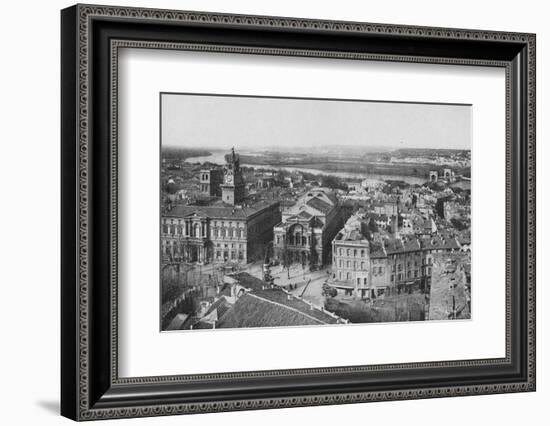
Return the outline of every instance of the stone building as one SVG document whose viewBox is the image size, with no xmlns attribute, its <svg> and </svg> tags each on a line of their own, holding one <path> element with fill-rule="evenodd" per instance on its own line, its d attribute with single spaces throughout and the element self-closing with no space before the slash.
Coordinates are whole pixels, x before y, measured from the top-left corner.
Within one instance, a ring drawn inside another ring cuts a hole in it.
<svg viewBox="0 0 550 426">
<path fill-rule="evenodd" d="M 347 221 L 344 227 L 336 236 L 332 242 L 333 269 L 336 286 L 348 292 L 366 292 L 370 287 L 371 280 L 370 276 L 371 262 L 371 258 L 370 254 L 371 246 L 368 233 L 369 228 L 373 226 L 374 222 L 372 219 L 366 219 L 364 214 L 356 214 Z"/>
<path fill-rule="evenodd" d="M 280 261 L 284 260 L 284 256 L 289 256 L 291 261 L 306 264 L 321 265 L 330 262 L 331 242 L 343 223 L 344 215 L 338 200 L 333 192 L 326 188 L 314 188 L 305 193 L 295 204 L 285 209 L 282 214 L 282 221 L 274 227 L 274 257 Z"/>
<path fill-rule="evenodd" d="M 424 288 L 429 285 L 432 271 L 434 253 L 458 252 L 461 246 L 455 238 L 445 238 L 440 236 L 419 238 L 413 235 L 401 235 L 397 237 L 388 236 L 375 238 L 373 231 L 375 225 L 369 215 L 360 211 L 349 219 L 342 230 L 338 233 L 332 242 L 333 281 L 329 282 L 331 286 L 362 298 L 377 298 L 388 292 L 410 291 L 413 287 Z"/>
<path fill-rule="evenodd" d="M 221 195 L 221 185 L 223 181 L 223 169 L 205 169 L 200 171 L 200 184 L 201 192 L 206 195 L 220 197 Z"/>
<path fill-rule="evenodd" d="M 206 205 L 177 205 L 164 211 L 161 218 L 161 249 L 163 261 L 197 262 L 202 264 L 212 262 L 236 262 L 245 263 L 262 258 L 267 247 L 273 239 L 273 228 L 281 219 L 279 203 L 262 200 L 250 203 L 244 196 L 244 182 L 239 165 L 238 155 L 233 150 L 226 157 L 227 164 L 224 168 L 224 183 L 220 185 L 222 192 L 222 199 L 214 200 Z M 200 173 L 207 175 L 204 170 Z"/>
<path fill-rule="evenodd" d="M 240 167 L 240 159 L 232 147 L 231 153 L 225 156 L 226 163 L 224 167 L 224 181 L 221 186 L 222 192 L 222 201 L 227 204 L 232 205 L 240 204 L 245 199 L 245 184 Z"/>
</svg>

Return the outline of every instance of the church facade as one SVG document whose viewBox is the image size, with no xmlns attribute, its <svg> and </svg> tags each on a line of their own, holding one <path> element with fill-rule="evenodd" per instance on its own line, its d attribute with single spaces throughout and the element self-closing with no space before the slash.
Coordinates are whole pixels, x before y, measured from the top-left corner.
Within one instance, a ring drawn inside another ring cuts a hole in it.
<svg viewBox="0 0 550 426">
<path fill-rule="evenodd" d="M 341 227 L 344 217 L 339 201 L 331 190 L 326 188 L 313 188 L 305 194 L 292 206 L 283 211 L 281 223 L 277 224 L 274 229 L 274 252 L 275 258 L 282 262 L 287 261 L 319 266 L 330 262 L 331 242 L 334 237 Z"/>
</svg>

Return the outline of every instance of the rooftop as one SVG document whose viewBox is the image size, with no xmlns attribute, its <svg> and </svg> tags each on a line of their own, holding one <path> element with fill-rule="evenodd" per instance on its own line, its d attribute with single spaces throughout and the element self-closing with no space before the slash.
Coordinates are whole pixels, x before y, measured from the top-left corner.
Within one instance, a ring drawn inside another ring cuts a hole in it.
<svg viewBox="0 0 550 426">
<path fill-rule="evenodd" d="M 207 205 L 176 205 L 170 210 L 163 213 L 163 216 L 168 217 L 174 217 L 181 218 L 193 215 L 212 218 L 227 218 L 244 219 L 250 217 L 267 208 L 279 204 L 276 202 L 268 202 L 263 200 L 255 202 L 249 204 L 245 203 L 237 206 L 232 206 L 225 204 L 219 200 L 216 201 Z"/>
<path fill-rule="evenodd" d="M 271 327 L 311 325 L 334 324 L 338 323 L 338 318 L 311 306 L 304 301 L 290 296 L 279 288 L 255 291 L 242 295 L 235 304 L 219 321 L 216 325 L 217 328 Z"/>
</svg>

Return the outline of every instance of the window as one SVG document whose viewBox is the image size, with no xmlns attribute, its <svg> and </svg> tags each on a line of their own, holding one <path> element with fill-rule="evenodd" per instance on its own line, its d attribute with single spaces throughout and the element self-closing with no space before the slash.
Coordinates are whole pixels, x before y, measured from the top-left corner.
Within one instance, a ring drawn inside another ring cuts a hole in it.
<svg viewBox="0 0 550 426">
<path fill-rule="evenodd" d="M 357 285 L 360 285 L 361 283 L 361 279 L 359 278 L 357 278 Z"/>
<path fill-rule="evenodd" d="M 407 278 L 411 278 L 411 271 L 409 271 L 411 270 L 407 271 Z"/>
<path fill-rule="evenodd" d="M 361 262 L 361 270 L 364 270 L 364 262 Z"/>
<path fill-rule="evenodd" d="M 342 272 L 339 272 L 339 279 L 342 280 Z"/>
<path fill-rule="evenodd" d="M 402 269 L 402 264 L 398 264 L 398 271 L 401 271 Z"/>
<path fill-rule="evenodd" d="M 351 280 L 351 273 L 349 272 L 347 272 L 347 280 Z"/>
<path fill-rule="evenodd" d="M 347 261 L 346 264 L 347 268 L 350 268 L 350 261 Z"/>
<path fill-rule="evenodd" d="M 361 250 L 361 257 L 364 257 L 365 250 Z"/>
<path fill-rule="evenodd" d="M 391 282 L 394 282 L 395 280 L 395 276 L 393 273 L 391 276 Z"/>
<path fill-rule="evenodd" d="M 418 276 L 418 270 L 415 270 L 414 273 L 414 277 L 417 278 Z"/>
<path fill-rule="evenodd" d="M 401 281 L 402 279 L 402 275 L 400 272 L 398 275 L 398 280 Z"/>
<path fill-rule="evenodd" d="M 340 256 L 343 256 L 343 249 L 341 248 L 340 247 L 339 252 Z"/>
<path fill-rule="evenodd" d="M 353 256 L 356 257 L 357 255 L 357 251 L 355 248 L 353 251 Z"/>
<path fill-rule="evenodd" d="M 365 277 L 363 280 L 364 282 L 365 287 L 367 284 L 367 278 Z"/>
<path fill-rule="evenodd" d="M 346 254 L 349 258 L 350 255 L 350 251 L 351 250 L 347 249 Z"/>
</svg>

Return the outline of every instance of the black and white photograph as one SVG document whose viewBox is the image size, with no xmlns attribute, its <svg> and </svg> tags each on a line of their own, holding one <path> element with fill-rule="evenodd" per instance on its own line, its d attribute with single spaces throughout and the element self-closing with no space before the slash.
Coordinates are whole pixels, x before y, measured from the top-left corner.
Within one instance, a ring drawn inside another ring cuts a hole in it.
<svg viewBox="0 0 550 426">
<path fill-rule="evenodd" d="M 160 257 L 160 331 L 312 326 L 372 323 L 471 320 L 472 295 L 471 265 L 471 207 L 472 105 L 399 101 L 301 98 L 195 93 L 160 93 Z"/>
</svg>

